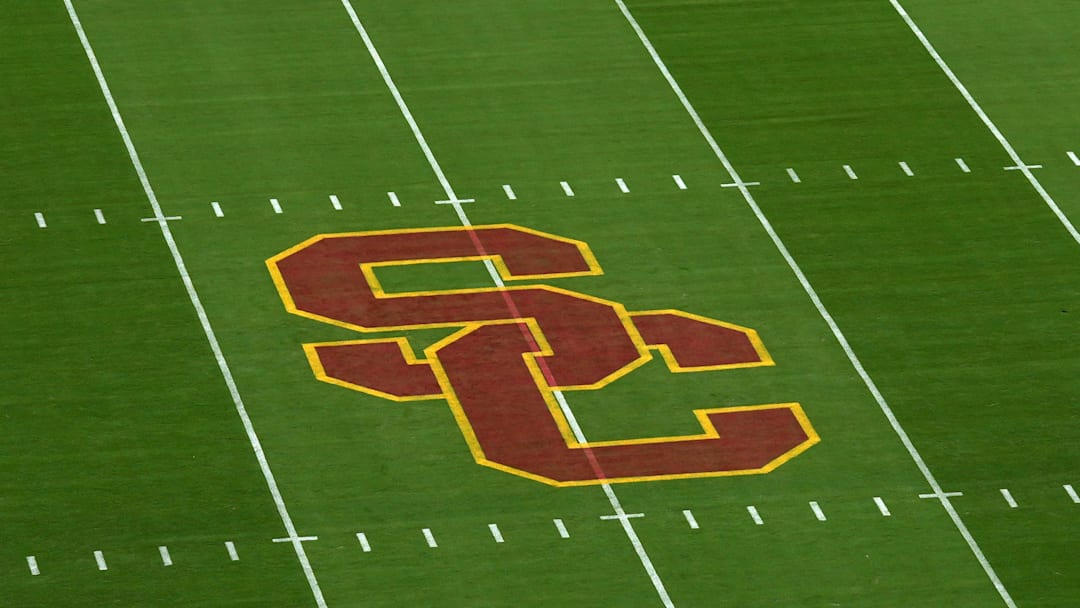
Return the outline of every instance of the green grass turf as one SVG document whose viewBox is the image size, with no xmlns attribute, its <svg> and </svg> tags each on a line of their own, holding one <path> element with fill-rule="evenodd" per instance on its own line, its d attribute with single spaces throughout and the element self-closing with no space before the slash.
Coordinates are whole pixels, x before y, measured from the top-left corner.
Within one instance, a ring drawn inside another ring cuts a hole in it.
<svg viewBox="0 0 1080 608">
<path fill-rule="evenodd" d="M 466 209 L 474 224 L 511 222 L 590 242 L 606 274 L 550 283 L 622 302 L 631 310 L 676 308 L 756 328 L 776 361 L 776 367 L 672 376 L 655 362 L 602 391 L 567 393 L 588 437 L 595 440 L 696 432 L 691 408 L 799 400 L 823 441 L 770 475 L 617 485 L 651 558 L 677 606 L 864 605 L 1001 605 L 993 588 L 939 504 L 915 497 L 929 489 L 811 303 L 701 138 L 614 5 L 600 1 L 569 10 L 546 2 L 489 2 L 356 3 L 359 12 L 459 195 L 478 198 Z M 166 213 L 185 216 L 173 229 L 301 533 L 320 536 L 307 550 L 331 606 L 661 605 L 639 563 L 598 488 L 551 488 L 474 464 L 445 403 L 389 403 L 314 380 L 299 344 L 357 335 L 285 313 L 263 260 L 317 233 L 457 224 L 418 147 L 341 6 L 210 2 L 158 5 L 112 2 L 78 7 Z M 1068 606 L 1076 595 L 1075 510 L 1060 488 L 1078 469 L 1075 446 L 1077 249 L 1021 176 L 1000 170 L 1009 160 L 886 2 L 630 4 L 742 177 L 763 182 L 754 192 L 946 489 L 966 492 L 955 502 L 1020 605 Z M 2 126 L 21 147 L 7 152 L 14 188 L 4 209 L 11 314 L 6 320 L 9 432 L 4 438 L 4 530 L 21 543 L 3 548 L 2 590 L 35 605 L 185 605 L 311 605 L 292 550 L 268 539 L 283 534 L 242 429 L 156 227 L 136 221 L 149 213 L 62 7 L 42 5 L 11 23 L 10 103 L 40 123 L 10 118 Z M 1063 199 L 1070 190 L 1064 138 L 1038 140 L 1042 126 L 1008 95 L 1007 81 L 974 70 L 972 88 L 1032 152 L 1059 155 L 1040 175 Z M 414 268 L 396 278 L 437 288 L 473 274 Z M 920 5 L 931 38 L 948 40 L 953 10 Z M 974 25 L 955 42 L 959 62 L 980 65 L 973 41 L 989 35 Z M 117 547 L 109 574 L 95 572 L 90 551 Z M 157 544 L 175 545 L 172 570 L 157 563 Z M 220 542 L 239 542 L 244 559 L 230 565 Z M 1011 487 L 1023 508 L 1009 511 L 996 490 Z M 45 574 L 30 578 L 22 559 L 37 553 Z M 94 226 L 90 209 L 108 205 L 109 225 Z M 52 211 L 47 232 L 32 226 L 36 210 Z M 68 345 L 47 357 L 26 352 L 59 341 Z M 692 508 L 702 528 L 691 532 L 679 511 Z M 884 496 L 894 516 L 881 518 L 871 497 Z M 572 538 L 558 539 L 551 518 L 564 518 Z M 498 522 L 508 541 L 496 546 L 486 529 Z M 362 554 L 353 533 L 368 533 L 374 551 Z M 830 521 L 814 521 L 809 500 L 820 501 Z M 755 527 L 744 509 L 756 504 L 767 524 Z M 422 527 L 433 528 L 441 547 L 424 546 Z M 796 166 L 804 183 L 790 184 L 784 168 Z M 578 196 L 564 198 L 558 181 L 570 180 Z M 903 159 L 919 173 L 907 179 L 895 165 Z M 862 179 L 852 183 L 839 167 L 851 163 Z M 513 184 L 520 200 L 505 201 L 503 183 Z M 959 155 L 974 169 L 963 175 L 951 160 Z M 273 215 L 268 198 L 280 198 L 286 214 Z M 625 177 L 633 192 L 619 194 L 615 177 Z M 332 211 L 327 195 L 338 194 L 345 210 Z M 221 201 L 226 217 L 214 218 L 209 202 Z M 391 208 L 385 192 L 396 191 L 404 206 Z M 690 189 L 676 190 L 672 173 L 682 174 Z M 1056 121 L 1076 129 L 1062 108 Z"/>
</svg>

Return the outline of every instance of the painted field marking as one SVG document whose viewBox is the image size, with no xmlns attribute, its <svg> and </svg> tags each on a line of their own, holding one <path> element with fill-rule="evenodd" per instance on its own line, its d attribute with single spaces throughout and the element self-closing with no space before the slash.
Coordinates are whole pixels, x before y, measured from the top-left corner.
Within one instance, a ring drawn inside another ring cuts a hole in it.
<svg viewBox="0 0 1080 608">
<path fill-rule="evenodd" d="M 510 184 L 504 184 L 502 187 L 505 194 L 508 200 L 517 200 L 517 197 Z"/>
<path fill-rule="evenodd" d="M 337 195 L 329 195 L 329 199 L 334 210 L 339 211 L 343 210 L 341 203 Z"/>
<path fill-rule="evenodd" d="M 96 207 L 93 211 L 96 220 L 99 225 L 106 224 L 106 220 L 102 210 L 97 208 Z"/>
<path fill-rule="evenodd" d="M 1003 488 L 999 490 L 1002 496 L 1010 508 L 1017 508 L 1018 504 L 1008 489 Z"/>
<path fill-rule="evenodd" d="M 557 518 L 552 520 L 557 530 L 560 537 L 564 539 L 569 538 L 570 535 L 562 519 Z"/>
<path fill-rule="evenodd" d="M 561 181 L 560 184 L 562 189 L 564 193 L 567 197 L 574 197 L 575 194 L 569 183 L 565 181 Z"/>
<path fill-rule="evenodd" d="M 231 541 L 226 541 L 224 544 L 226 548 L 228 554 L 231 561 L 239 561 L 239 557 L 234 543 Z"/>
<path fill-rule="evenodd" d="M 356 537 L 361 546 L 362 552 L 371 552 L 371 547 L 365 533 L 361 532 L 356 533 Z"/>
<path fill-rule="evenodd" d="M 40 572 L 37 561 L 35 556 L 27 556 L 26 559 L 29 570 L 32 576 L 36 576 L 40 574 Z"/>
<path fill-rule="evenodd" d="M 786 171 L 790 178 L 793 183 L 801 183 L 801 179 L 793 168 L 787 168 Z"/>
<path fill-rule="evenodd" d="M 439 547 L 432 532 L 429 528 L 423 528 L 422 533 L 426 541 L 429 548 L 434 548 Z"/>
<path fill-rule="evenodd" d="M 1080 496 L 1071 484 L 1064 484 L 1063 488 L 1067 494 L 1074 503 L 1080 504 Z"/>
<path fill-rule="evenodd" d="M 891 516 L 891 513 L 883 499 L 880 497 L 875 496 L 873 499 L 880 512 L 882 516 L 887 517 Z"/>
<path fill-rule="evenodd" d="M 492 523 L 487 525 L 491 534 L 496 543 L 503 543 L 504 539 L 500 529 L 496 523 Z"/>
<path fill-rule="evenodd" d="M 740 180 L 736 180 L 735 182 L 729 183 L 721 184 L 721 187 L 726 188 L 736 188 L 743 189 L 747 187 L 754 186 L 759 186 L 761 182 L 744 182 Z"/>
<path fill-rule="evenodd" d="M 450 201 L 458 198 L 405 101 L 368 33 L 349 0 L 340 0 L 397 105 L 425 156 L 431 169 Z M 620 523 L 640 562 L 664 607 L 675 608 L 664 584 L 610 484 L 604 482 L 600 486 L 616 514 L 620 516 Z M 558 403 L 576 440 L 583 444 L 587 441 L 562 392 L 555 389 L 552 393 Z M 485 260 L 485 266 L 496 287 L 504 287 L 503 280 L 490 260 Z M 472 225 L 462 205 L 456 203 L 453 207 L 462 225 L 467 227 Z"/>
<path fill-rule="evenodd" d="M 687 187 L 682 177 L 676 174 L 677 175 L 672 175 L 673 180 L 678 188 L 678 189 L 683 190 L 687 190 Z"/>
<path fill-rule="evenodd" d="M 629 193 L 630 191 L 624 179 L 622 178 L 616 178 L 615 182 L 622 193 Z"/>
<path fill-rule="evenodd" d="M 688 524 L 691 529 L 699 529 L 699 525 L 691 511 L 692 510 L 687 509 L 682 511 L 683 514 Z"/>
<path fill-rule="evenodd" d="M 961 170 L 965 173 L 970 173 L 971 170 L 964 160 L 965 159 L 959 158 L 955 158 L 954 160 Z"/>
<path fill-rule="evenodd" d="M 451 198 L 447 200 L 441 200 L 435 201 L 435 204 L 440 205 L 452 205 L 456 206 L 460 204 L 474 203 L 475 199 L 470 198 L 466 199 Z"/>
<path fill-rule="evenodd" d="M 1028 170 L 1035 169 L 1039 169 L 1043 168 L 1043 165 L 1031 165 L 1019 164 L 1017 165 L 1004 167 L 1004 170 L 1009 171 L 1024 171 L 1031 172 Z"/>
<path fill-rule="evenodd" d="M 212 210 L 215 216 L 219 218 L 224 217 L 224 214 L 220 203 L 215 201 L 211 203 Z"/>
<path fill-rule="evenodd" d="M 907 176 L 911 177 L 915 175 L 911 169 L 907 162 L 901 161 L 899 165 L 901 169 Z"/>
<path fill-rule="evenodd" d="M 764 525 L 764 522 L 755 506 L 750 505 L 746 509 L 750 516 L 756 525 Z"/>
<path fill-rule="evenodd" d="M 1075 166 L 1080 166 L 1080 157 L 1078 157 L 1076 153 L 1072 151 L 1067 151 L 1067 155 L 1072 162 L 1073 162 Z"/>
<path fill-rule="evenodd" d="M 645 513 L 629 513 L 621 512 L 610 515 L 600 516 L 599 519 L 604 520 L 624 520 L 634 518 L 641 518 L 645 517 Z"/>
<path fill-rule="evenodd" d="M 815 516 L 817 520 L 823 522 L 827 520 L 825 515 L 819 504 L 815 501 L 810 501 L 809 505 Z"/>
<path fill-rule="evenodd" d="M 167 546 L 159 546 L 158 550 L 164 566 L 168 567 L 174 565 L 169 551 Z"/>
<path fill-rule="evenodd" d="M 99 571 L 105 571 L 109 569 L 106 562 L 102 551 L 96 549 L 93 554 Z"/>
<path fill-rule="evenodd" d="M 282 214 L 283 212 L 279 200 L 275 198 L 271 198 L 269 202 L 275 214 Z"/>
<path fill-rule="evenodd" d="M 847 339 L 798 264 L 748 189 L 740 188 L 743 197 L 782 256 L 827 325 L 908 453 L 929 486 L 940 499 L 943 507 L 993 585 L 1009 608 L 1016 608 L 1007 590 L 949 499 L 944 493 L 938 481 L 855 353 Z M 614 0 L 617 5 L 707 143 L 733 180 L 739 181 L 738 173 L 701 118 L 626 5 L 624 0 Z M 1052 202 L 1030 172 L 1026 173 L 1048 203 Z M 895 0 L 890 1 L 917 32 L 914 24 Z M 1067 224 L 1076 241 L 1080 244 L 1080 235 L 1071 224 Z M 1056 206 L 1052 205 L 1062 222 L 1069 222 Z M 936 56 L 936 52 L 926 41 L 927 48 Z M 1019 165 L 1020 159 L 1012 152 L 1014 158 Z M 926 39 L 918 31 L 921 41 Z M 1011 147 L 1001 138 L 1010 151 Z"/>
<path fill-rule="evenodd" d="M 919 499 L 936 499 L 944 501 L 950 498 L 963 496 L 963 492 L 945 492 L 940 490 L 934 493 L 918 494 Z"/>
<path fill-rule="evenodd" d="M 1070 234 L 1076 243 L 1080 245 L 1080 233 L 1048 193 L 1032 172 L 1027 168 L 1017 152 L 940 55 L 898 0 L 889 0 L 894 8 L 933 59 L 993 135 L 1044 202 Z M 984 568 L 991 577 L 1000 595 L 1008 606 L 1013 607 L 1015 603 L 1004 586 L 987 564 Z"/>
<path fill-rule="evenodd" d="M 39 212 L 35 212 L 34 215 L 38 227 L 43 229 L 48 227 L 43 213 Z"/>
<path fill-rule="evenodd" d="M 844 164 L 843 168 L 849 179 L 854 180 L 859 179 L 857 175 L 853 169 L 850 165 Z"/>
<path fill-rule="evenodd" d="M 179 221 L 183 219 L 182 216 L 167 216 L 162 215 L 154 217 L 143 218 L 139 221 L 146 223 L 156 222 L 160 225 L 164 225 L 171 221 Z M 160 208 L 157 210 L 160 211 Z"/>
<path fill-rule="evenodd" d="M 395 192 L 387 192 L 388 197 L 393 207 L 400 207 L 401 203 L 398 196 Z"/>
<path fill-rule="evenodd" d="M 314 541 L 318 540 L 318 536 L 289 536 L 291 537 L 274 538 L 271 542 L 278 543 L 294 543 Z"/>
</svg>

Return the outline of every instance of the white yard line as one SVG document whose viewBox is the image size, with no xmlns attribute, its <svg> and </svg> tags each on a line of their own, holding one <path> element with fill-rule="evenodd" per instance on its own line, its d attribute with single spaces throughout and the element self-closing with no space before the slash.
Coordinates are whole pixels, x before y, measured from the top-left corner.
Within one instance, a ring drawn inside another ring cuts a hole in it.
<svg viewBox="0 0 1080 608">
<path fill-rule="evenodd" d="M 492 523 L 487 525 L 491 534 L 496 543 L 503 543 L 504 539 L 500 529 L 496 523 Z"/>
<path fill-rule="evenodd" d="M 553 522 L 557 530 L 560 537 L 564 539 L 569 538 L 570 535 L 562 519 L 555 518 Z"/>
<path fill-rule="evenodd" d="M 200 298 L 197 293 L 177 244 L 128 131 L 87 36 L 71 0 L 64 0 L 69 16 L 83 47 L 109 109 L 152 210 L 156 220 L 219 368 L 258 463 L 287 534 L 292 538 L 298 535 L 260 442 Z M 326 603 L 309 560 L 301 542 L 292 543 L 301 567 L 307 580 L 316 604 L 320 608 L 326 608 Z"/>
<path fill-rule="evenodd" d="M 1075 488 L 1070 484 L 1064 484 L 1063 488 L 1067 494 L 1074 503 L 1080 504 L 1080 496 L 1077 492 Z"/>
<path fill-rule="evenodd" d="M 891 512 L 884 501 L 881 497 L 874 497 L 874 501 L 880 512 L 882 516 L 887 517 L 891 516 Z"/>
<path fill-rule="evenodd" d="M 999 594 L 1009 608 L 1015 608 L 1015 604 L 1006 588 L 942 488 L 880 391 L 863 366 L 851 347 L 847 339 L 807 278 L 757 203 L 749 188 L 740 185 L 739 189 L 748 205 L 801 285 L 839 344 L 926 481 L 940 501 L 950 518 Z M 671 88 L 705 140 L 734 182 L 738 183 L 742 181 L 733 165 L 720 147 L 638 23 L 622 0 L 614 0 Z"/>
<path fill-rule="evenodd" d="M 1008 489 L 1003 488 L 999 490 L 1003 498 L 1006 502 L 1010 508 L 1017 508 L 1018 504 Z"/>
<path fill-rule="evenodd" d="M 361 546 L 362 552 L 371 552 L 371 547 L 365 533 L 360 532 L 356 534 L 356 537 Z"/>
<path fill-rule="evenodd" d="M 683 515 L 691 529 L 699 529 L 699 525 L 691 510 L 687 509 L 682 511 Z"/>
<path fill-rule="evenodd" d="M 429 548 L 437 548 L 438 545 L 432 532 L 429 528 L 423 528 L 422 533 L 424 537 Z"/>
<path fill-rule="evenodd" d="M 406 103 L 373 42 L 349 0 L 341 0 L 344 7 L 403 116 L 408 124 L 416 140 L 447 197 L 447 202 L 452 205 L 463 226 L 472 226 L 459 199 Z M 650 580 L 664 608 L 674 608 L 674 604 L 632 524 L 610 484 L 600 484 Z M 552 391 L 569 423 L 576 440 L 582 443 L 588 443 L 561 391 Z M 494 283 L 498 286 L 503 286 L 502 279 L 490 260 L 485 260 L 485 265 Z M 563 181 L 564 191 L 572 192 L 568 183 Z"/>
<path fill-rule="evenodd" d="M 1080 245 L 1080 233 L 1038 180 L 997 126 L 990 118 L 934 47 L 898 0 L 889 0 L 896 11 L 929 54 L 1006 152 L 1018 169 L 1024 176 L 1071 236 L 1076 243 Z M 1013 601 L 1004 587 L 997 583 L 1000 594 L 1008 606 L 1014 605 Z"/>
<path fill-rule="evenodd" d="M 764 522 L 758 511 L 755 506 L 750 505 L 746 509 L 750 516 L 756 525 L 764 525 Z"/>
</svg>

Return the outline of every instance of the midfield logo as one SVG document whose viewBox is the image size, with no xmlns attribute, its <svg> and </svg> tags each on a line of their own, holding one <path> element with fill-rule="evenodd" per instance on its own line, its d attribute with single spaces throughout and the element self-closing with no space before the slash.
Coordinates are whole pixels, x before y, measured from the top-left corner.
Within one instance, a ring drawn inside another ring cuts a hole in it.
<svg viewBox="0 0 1080 608">
<path fill-rule="evenodd" d="M 440 327 L 458 327 L 455 333 L 429 347 L 418 358 L 405 336 L 303 345 L 318 379 L 395 401 L 443 399 L 448 401 L 476 463 L 555 486 L 767 473 L 819 441 L 798 402 L 693 410 L 704 432 L 696 435 L 583 443 L 564 413 L 563 391 L 599 390 L 660 354 L 672 373 L 706 372 L 774 364 L 754 330 L 675 310 L 628 312 L 622 304 L 548 285 L 506 286 L 502 282 L 602 275 L 600 267 L 586 243 L 510 224 L 318 235 L 266 261 L 286 308 L 294 314 L 362 332 L 403 331 Z M 482 260 L 498 271 L 497 287 L 386 294 L 375 273 L 378 267 Z"/>
</svg>

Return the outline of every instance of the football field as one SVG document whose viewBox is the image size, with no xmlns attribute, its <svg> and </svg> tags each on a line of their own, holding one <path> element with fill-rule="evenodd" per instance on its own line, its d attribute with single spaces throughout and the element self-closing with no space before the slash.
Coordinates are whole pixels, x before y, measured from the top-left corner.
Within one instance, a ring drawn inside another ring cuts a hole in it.
<svg viewBox="0 0 1080 608">
<path fill-rule="evenodd" d="M 1072 607 L 1080 604 L 1080 4 L 1059 1 L 797 0 L 307 0 L 4 0 L 0 31 L 0 277 L 0 539 L 0 606 L 519 607 Z"/>
</svg>

